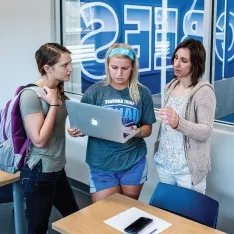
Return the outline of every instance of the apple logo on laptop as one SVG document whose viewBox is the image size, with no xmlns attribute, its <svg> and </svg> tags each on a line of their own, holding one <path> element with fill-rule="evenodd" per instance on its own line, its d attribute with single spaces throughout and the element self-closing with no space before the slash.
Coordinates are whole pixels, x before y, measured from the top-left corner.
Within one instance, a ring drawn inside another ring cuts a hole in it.
<svg viewBox="0 0 234 234">
<path fill-rule="evenodd" d="M 96 119 L 92 118 L 91 120 L 91 124 L 95 126 L 99 125 L 98 124 L 98 121 Z"/>
</svg>

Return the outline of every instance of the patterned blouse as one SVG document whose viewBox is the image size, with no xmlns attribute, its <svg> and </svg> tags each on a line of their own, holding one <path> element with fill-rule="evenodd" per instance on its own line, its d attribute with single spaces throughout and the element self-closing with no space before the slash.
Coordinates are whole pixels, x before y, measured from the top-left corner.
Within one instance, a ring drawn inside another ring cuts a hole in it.
<svg viewBox="0 0 234 234">
<path fill-rule="evenodd" d="M 158 166 L 166 172 L 172 174 L 189 173 L 189 170 L 184 149 L 184 135 L 180 132 L 172 128 L 168 125 L 162 122 L 159 148 L 154 157 L 157 166 Z M 166 107 L 169 106 L 175 110 L 179 116 L 184 117 L 185 115 L 185 110 L 188 100 L 189 94 L 179 97 L 173 96 L 173 93 L 169 98 Z"/>
</svg>

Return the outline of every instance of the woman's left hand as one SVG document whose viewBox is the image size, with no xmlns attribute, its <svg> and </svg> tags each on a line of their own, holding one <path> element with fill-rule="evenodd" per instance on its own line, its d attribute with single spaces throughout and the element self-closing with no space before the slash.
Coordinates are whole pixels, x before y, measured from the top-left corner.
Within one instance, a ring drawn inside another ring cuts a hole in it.
<svg viewBox="0 0 234 234">
<path fill-rule="evenodd" d="M 68 127 L 67 130 L 68 134 L 73 137 L 81 137 L 85 136 L 85 135 L 81 133 L 79 129 L 74 129 L 70 127 Z"/>
<path fill-rule="evenodd" d="M 132 125 L 128 127 L 124 127 L 124 132 L 127 133 L 131 133 L 132 131 L 136 131 L 136 133 L 135 137 L 139 137 L 141 135 L 141 131 L 137 131 L 138 129 L 137 125 Z"/>
<path fill-rule="evenodd" d="M 166 107 L 159 110 L 159 116 L 163 122 L 169 125 L 173 128 L 177 128 L 179 124 L 179 117 L 177 113 L 173 108 L 169 107 Z"/>
<path fill-rule="evenodd" d="M 131 128 L 133 131 L 137 131 L 138 129 L 139 128 L 135 125 L 132 125 Z M 138 137 L 141 136 L 141 131 L 138 131 L 134 137 Z"/>
</svg>

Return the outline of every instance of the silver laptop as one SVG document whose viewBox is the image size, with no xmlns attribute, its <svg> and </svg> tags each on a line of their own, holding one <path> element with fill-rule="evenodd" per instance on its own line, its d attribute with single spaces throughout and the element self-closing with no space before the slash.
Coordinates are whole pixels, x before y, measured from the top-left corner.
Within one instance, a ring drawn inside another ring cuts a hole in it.
<svg viewBox="0 0 234 234">
<path fill-rule="evenodd" d="M 124 127 L 122 123 L 120 111 L 108 108 L 82 103 L 75 101 L 70 100 L 66 100 L 66 105 L 71 128 L 75 128 L 80 129 L 81 132 L 86 135 L 111 141 L 122 143 L 126 142 L 135 135 L 136 135 L 139 130 L 131 130 L 131 127 Z"/>
</svg>

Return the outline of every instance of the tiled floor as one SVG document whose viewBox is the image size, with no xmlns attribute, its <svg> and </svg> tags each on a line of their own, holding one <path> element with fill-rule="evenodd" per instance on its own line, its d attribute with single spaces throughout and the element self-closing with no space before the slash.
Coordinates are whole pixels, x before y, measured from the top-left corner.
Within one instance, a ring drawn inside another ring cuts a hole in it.
<svg viewBox="0 0 234 234">
<path fill-rule="evenodd" d="M 13 206 L 13 204 L 11 203 L 3 203 L 5 204 L 0 204 L 0 234 L 14 234 L 14 218 L 12 210 Z M 79 205 L 81 209 L 91 204 L 91 198 L 89 194 L 87 193 L 82 192 L 78 190 L 74 189 L 74 193 L 76 197 L 77 202 Z M 49 227 L 50 225 L 49 234 L 55 234 L 59 232 L 57 232 L 51 229 L 51 223 L 61 218 L 63 218 L 62 217 L 58 211 L 54 208 L 53 207 L 52 213 L 50 218 L 50 222 Z"/>
</svg>

